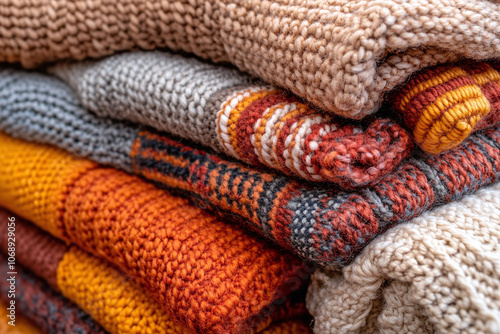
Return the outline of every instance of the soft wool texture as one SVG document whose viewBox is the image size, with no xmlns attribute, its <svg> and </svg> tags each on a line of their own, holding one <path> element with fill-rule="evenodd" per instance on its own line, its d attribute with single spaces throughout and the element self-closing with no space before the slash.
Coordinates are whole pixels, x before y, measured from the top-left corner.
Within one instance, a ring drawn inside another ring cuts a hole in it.
<svg viewBox="0 0 500 334">
<path fill-rule="evenodd" d="M 500 119 L 500 65 L 497 61 L 489 63 L 485 62 L 477 63 L 468 61 L 455 64 L 444 65 L 430 68 L 421 71 L 412 77 L 405 85 L 393 92 L 390 99 L 393 103 L 394 107 L 402 117 L 407 127 L 412 130 L 416 143 L 425 151 L 436 154 L 454 147 L 459 144 L 473 132 L 496 124 Z"/>
<path fill-rule="evenodd" d="M 314 333 L 500 333 L 500 183 L 475 194 L 433 210 L 410 222 L 394 228 L 376 239 L 341 273 L 318 271 L 314 274 L 308 293 L 307 304 L 309 310 L 315 318 Z"/>
<path fill-rule="evenodd" d="M 120 51 L 138 48 L 151 49 L 162 47 L 189 52 L 218 62 L 226 61 L 273 84 L 286 88 L 322 108 L 347 117 L 360 118 L 376 110 L 384 94 L 403 82 L 411 73 L 428 66 L 457 60 L 461 57 L 481 59 L 500 57 L 500 3 L 487 0 L 307 0 L 250 0 L 235 2 L 227 0 L 203 0 L 155 1 L 123 0 L 118 4 L 113 0 L 70 1 L 66 0 L 1 0 L 0 5 L 0 61 L 19 62 L 28 67 L 47 62 L 70 58 L 100 57 Z"/>
<path fill-rule="evenodd" d="M 8 217 L 16 217 L 16 260 L 25 267 L 50 284 L 54 290 L 59 291 L 67 298 L 73 302 L 100 324 L 111 334 L 151 334 L 187 334 L 192 332 L 178 324 L 159 306 L 141 286 L 105 261 L 97 258 L 83 251 L 76 246 L 66 244 L 19 217 L 0 208 L 0 222 L 6 222 Z M 278 312 L 274 312 L 262 328 L 269 330 L 273 328 L 289 328 L 289 333 L 298 328 L 304 328 L 304 321 L 288 323 L 288 318 L 304 315 L 304 300 L 299 298 L 295 300 L 288 299 L 284 304 L 279 305 Z M 7 238 L 0 238 L 0 246 L 5 253 L 7 247 Z M 0 224 L 0 235 L 7 235 L 7 224 Z M 272 321 L 279 321 L 268 327 L 266 326 Z"/>
<path fill-rule="evenodd" d="M 498 126 L 473 134 L 458 147 L 438 156 L 416 156 L 400 165 L 396 171 L 383 177 L 376 185 L 354 192 L 344 192 L 330 185 L 313 186 L 295 181 L 289 177 L 269 173 L 227 160 L 152 131 L 143 131 L 123 123 L 99 118 L 79 107 L 68 96 L 69 90 L 60 83 L 52 87 L 47 80 L 14 80 L 0 86 L 0 90 L 17 84 L 20 93 L 16 95 L 0 94 L 0 129 L 13 136 L 57 146 L 78 155 L 136 173 L 162 186 L 166 186 L 180 192 L 200 206 L 209 208 L 232 220 L 249 226 L 284 247 L 323 266 L 339 268 L 349 264 L 369 241 L 392 226 L 416 217 L 437 205 L 456 200 L 500 179 L 500 130 Z M 30 93 L 22 96 L 23 89 Z"/>
<path fill-rule="evenodd" d="M 291 175 L 314 181 L 331 181 L 350 187 L 372 184 L 396 167 L 410 152 L 413 147 L 409 133 L 389 119 L 374 120 L 366 127 L 347 124 L 345 120 L 328 118 L 291 95 L 267 85 L 253 83 L 251 79 L 235 70 L 202 62 L 196 59 L 161 52 L 138 52 L 116 55 L 104 60 L 59 64 L 49 70 L 70 85 L 76 93 L 82 106 L 100 116 L 129 121 L 146 125 L 201 144 L 256 166 L 270 167 Z M 20 88 L 21 81 L 33 80 L 33 75 L 23 77 L 21 72 L 1 73 L 4 82 L 15 77 L 18 81 L 4 90 L 5 94 L 16 94 L 21 102 L 29 90 L 25 86 Z"/>
<path fill-rule="evenodd" d="M 52 289 L 49 285 L 16 263 L 16 289 L 15 293 L 16 319 L 16 328 L 18 312 L 22 314 L 27 318 L 40 330 L 44 333 L 93 334 L 105 334 L 106 332 L 87 314 L 71 302 Z M 0 253 L 0 267 L 1 271 L 0 278 L 0 288 L 2 304 L 10 303 L 8 296 L 10 285 L 7 273 L 10 272 L 6 257 Z M 6 316 L 3 316 L 1 328 L 8 321 Z M 4 331 L 1 333 L 9 333 L 9 331 Z M 24 334 L 33 332 L 24 332 Z"/>
<path fill-rule="evenodd" d="M 18 216 L 0 208 L 0 222 L 6 222 L 8 217 L 16 217 L 16 260 L 39 277 L 49 283 L 54 290 L 60 292 L 66 297 L 81 308 L 112 334 L 139 333 L 155 333 L 162 334 L 173 333 L 186 334 L 191 332 L 181 326 L 176 324 L 157 303 L 153 302 L 141 286 L 103 260 L 97 258 L 73 246 L 67 245 L 27 222 Z M 0 246 L 5 253 L 7 247 L 7 238 L 0 238 Z M 7 224 L 1 223 L 0 228 L 0 234 L 7 235 Z"/>
<path fill-rule="evenodd" d="M 56 237 L 79 246 L 89 252 L 112 263 L 147 289 L 155 300 L 178 322 L 192 331 L 200 333 L 238 333 L 245 332 L 265 321 L 269 310 L 275 309 L 274 301 L 279 301 L 297 288 L 297 282 L 307 278 L 307 266 L 287 252 L 277 250 L 272 246 L 203 210 L 193 206 L 187 200 L 172 195 L 139 178 L 111 168 L 100 167 L 95 163 L 74 157 L 58 149 L 11 138 L 0 134 L 0 205 L 28 219 Z"/>
</svg>

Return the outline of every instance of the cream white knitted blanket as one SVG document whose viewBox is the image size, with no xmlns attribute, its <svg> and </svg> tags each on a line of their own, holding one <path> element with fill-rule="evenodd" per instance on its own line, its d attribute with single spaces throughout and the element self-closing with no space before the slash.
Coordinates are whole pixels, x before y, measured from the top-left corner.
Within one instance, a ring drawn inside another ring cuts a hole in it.
<svg viewBox="0 0 500 334">
<path fill-rule="evenodd" d="M 500 183 L 490 188 L 481 190 L 477 194 L 435 209 L 409 222 L 396 227 L 374 240 L 352 264 L 339 273 L 318 271 L 314 274 L 307 296 L 307 307 L 315 318 L 314 333 L 500 333 Z"/>
</svg>

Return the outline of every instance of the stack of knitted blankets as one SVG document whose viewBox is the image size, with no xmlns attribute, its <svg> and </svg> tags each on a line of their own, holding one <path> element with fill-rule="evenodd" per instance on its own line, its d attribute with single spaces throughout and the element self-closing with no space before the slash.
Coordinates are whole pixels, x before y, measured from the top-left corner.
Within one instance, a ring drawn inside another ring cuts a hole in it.
<svg viewBox="0 0 500 334">
<path fill-rule="evenodd" d="M 0 0 L 0 101 L 0 248 L 2 304 L 7 317 L 18 312 L 43 333 L 322 333 L 500 333 L 500 19 L 500 4 L 490 0 L 288 1 L 247 0 L 233 3 L 225 0 L 137 1 Z"/>
</svg>

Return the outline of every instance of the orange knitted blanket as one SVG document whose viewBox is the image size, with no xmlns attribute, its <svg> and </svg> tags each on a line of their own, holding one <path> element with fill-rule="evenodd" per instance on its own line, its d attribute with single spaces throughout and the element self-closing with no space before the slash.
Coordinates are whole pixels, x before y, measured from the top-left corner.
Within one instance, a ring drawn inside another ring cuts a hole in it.
<svg viewBox="0 0 500 334">
<path fill-rule="evenodd" d="M 157 302 L 175 319 L 187 328 L 199 333 L 241 333 L 263 325 L 269 316 L 290 292 L 302 285 L 311 271 L 304 263 L 286 252 L 277 250 L 268 244 L 207 212 L 191 205 L 187 200 L 173 196 L 138 178 L 114 169 L 101 167 L 93 162 L 76 158 L 58 149 L 13 139 L 0 133 L 0 204 L 33 222 L 56 237 L 79 246 L 83 249 L 114 264 L 126 274 L 131 276 L 146 288 Z"/>
</svg>

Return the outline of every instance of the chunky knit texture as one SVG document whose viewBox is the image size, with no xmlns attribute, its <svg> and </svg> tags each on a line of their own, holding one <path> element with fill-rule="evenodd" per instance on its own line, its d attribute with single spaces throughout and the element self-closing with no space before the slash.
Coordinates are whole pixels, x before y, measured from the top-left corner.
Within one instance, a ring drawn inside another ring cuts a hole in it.
<svg viewBox="0 0 500 334">
<path fill-rule="evenodd" d="M 315 333 L 480 333 L 500 333 L 500 183 L 483 190 L 474 195 L 433 210 L 410 222 L 396 227 L 373 241 L 352 264 L 339 273 L 319 271 L 314 274 L 307 301 L 308 308 L 315 318 Z"/>
<path fill-rule="evenodd" d="M 20 312 L 36 325 L 43 333 L 94 334 L 105 334 L 106 332 L 88 315 L 72 303 L 51 288 L 48 284 L 20 266 L 16 264 L 16 285 L 15 298 L 16 312 Z M 0 278 L 0 290 L 3 303 L 10 303 L 8 296 L 8 292 L 10 288 L 10 282 L 7 281 L 9 269 L 7 259 L 0 253 L 0 267 L 1 271 Z M 6 323 L 8 318 L 3 317 L 1 322 Z M 4 220 L 3 224 L 7 224 Z"/>
<path fill-rule="evenodd" d="M 103 260 L 97 258 L 73 246 L 67 245 L 19 217 L 0 208 L 0 222 L 6 222 L 8 217 L 14 216 L 16 220 L 16 260 L 25 267 L 50 284 L 55 291 L 59 291 L 67 298 L 76 304 L 112 334 L 135 334 L 144 333 L 173 334 L 190 333 L 187 329 L 175 323 L 157 303 L 153 302 L 141 286 Z M 7 238 L 0 238 L 0 246 L 5 253 L 7 245 Z M 7 224 L 0 224 L 0 235 L 7 235 Z"/>
<path fill-rule="evenodd" d="M 55 148 L 16 140 L 1 134 L 0 139 L 0 204 L 35 223 L 55 236 L 109 261 L 143 285 L 160 305 L 175 319 L 189 329 L 201 333 L 233 333 L 244 332 L 266 320 L 260 313 L 274 308 L 273 300 L 280 301 L 296 288 L 298 277 L 307 277 L 307 266 L 287 252 L 279 251 L 262 241 L 192 205 L 186 200 L 172 195 L 139 178 L 114 169 L 101 167 L 87 160 L 81 160 Z"/>
<path fill-rule="evenodd" d="M 138 52 L 117 55 L 97 62 L 83 62 L 58 64 L 50 70 L 70 85 L 76 93 L 82 106 L 100 116 L 118 119 L 124 119 L 150 126 L 207 146 L 253 165 L 271 167 L 291 175 L 314 181 L 333 181 L 350 187 L 371 184 L 395 168 L 404 158 L 408 157 L 413 145 L 409 133 L 393 122 L 386 119 L 372 121 L 367 127 L 352 125 L 341 119 L 331 119 L 285 92 L 267 85 L 257 84 L 235 70 L 168 53 L 150 52 Z M 33 74 L 21 80 L 21 72 L 2 73 L 3 80 L 11 82 L 2 88 L 5 94 L 18 94 L 20 103 L 27 94 L 34 94 L 24 82 L 30 80 Z M 38 94 L 50 87 L 39 89 Z"/>
<path fill-rule="evenodd" d="M 29 269 L 50 284 L 54 290 L 61 291 L 64 296 L 76 304 L 112 334 L 137 334 L 141 333 L 172 334 L 193 333 L 173 321 L 173 320 L 159 305 L 150 298 L 150 294 L 132 279 L 112 266 L 106 261 L 95 257 L 73 245 L 67 245 L 19 217 L 0 208 L 0 222 L 6 222 L 8 217 L 14 216 L 16 220 L 16 260 L 25 267 Z M 281 328 L 299 328 L 305 321 L 288 323 L 287 318 L 304 316 L 304 306 L 303 295 L 298 298 L 288 298 L 286 303 L 280 304 L 269 320 L 264 324 L 263 329 L 271 320 L 279 322 L 271 324 L 266 330 Z M 0 246 L 5 253 L 7 247 L 7 238 L 0 238 Z M 7 224 L 0 224 L 0 235 L 7 235 Z"/>
<path fill-rule="evenodd" d="M 208 153 L 151 131 L 141 131 L 119 122 L 100 119 L 80 109 L 62 108 L 59 100 L 47 94 L 51 109 L 42 98 L 10 110 L 4 101 L 5 109 L 0 109 L 0 128 L 9 134 L 29 140 L 51 144 L 97 161 L 137 173 L 161 186 L 166 186 L 181 192 L 199 205 L 217 211 L 224 216 L 249 226 L 286 248 L 321 265 L 339 268 L 348 264 L 371 239 L 393 225 L 408 220 L 437 205 L 455 200 L 495 181 L 500 178 L 500 130 L 498 126 L 472 135 L 458 147 L 442 155 L 429 157 L 417 156 L 400 165 L 396 171 L 385 176 L 374 186 L 354 192 L 343 192 L 331 186 L 312 186 L 297 182 L 287 177 L 261 171 Z M 52 189 L 61 189 L 56 178 Z"/>
<path fill-rule="evenodd" d="M 45 62 L 69 58 L 78 59 L 108 55 L 120 51 L 138 48 L 151 49 L 162 47 L 189 52 L 217 61 L 228 61 L 268 82 L 288 89 L 318 106 L 347 117 L 360 118 L 376 110 L 383 94 L 404 81 L 412 72 L 425 67 L 466 57 L 476 59 L 500 58 L 500 3 L 488 0 L 326 0 L 250 0 L 239 2 L 224 0 L 205 0 L 155 1 L 123 0 L 118 4 L 113 0 L 70 1 L 66 0 L 2 0 L 0 6 L 0 61 L 19 62 L 29 67 Z"/>
<path fill-rule="evenodd" d="M 413 132 L 416 143 L 425 151 L 432 153 L 439 153 L 454 147 L 458 145 L 473 132 L 495 124 L 500 121 L 500 64 L 496 62 L 488 63 L 476 63 L 468 61 L 460 63 L 440 66 L 426 69 L 412 76 L 410 80 L 399 89 L 395 90 L 391 99 L 395 109 L 401 114 L 407 127 Z"/>
</svg>

